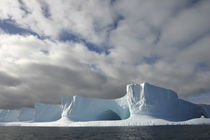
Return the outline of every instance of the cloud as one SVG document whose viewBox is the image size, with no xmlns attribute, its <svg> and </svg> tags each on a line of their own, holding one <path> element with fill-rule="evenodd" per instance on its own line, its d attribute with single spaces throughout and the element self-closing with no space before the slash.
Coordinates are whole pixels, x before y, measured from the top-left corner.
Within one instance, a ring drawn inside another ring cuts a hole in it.
<svg viewBox="0 0 210 140">
<path fill-rule="evenodd" d="M 14 87 L 22 83 L 21 82 L 18 78 L 8 75 L 6 72 L 0 72 L 0 80 L 1 78 L 0 85 L 3 86 Z"/>
<path fill-rule="evenodd" d="M 175 90 L 181 97 L 194 96 L 210 91 L 210 57 L 208 52 L 210 51 L 210 21 L 209 14 L 210 1 L 180 0 L 163 0 L 159 1 L 153 0 L 139 0 L 103 1 L 89 0 L 85 1 L 79 0 L 60 1 L 52 0 L 48 1 L 34 0 L 29 1 L 25 0 L 3 0 L 1 3 L 0 22 L 0 107 L 11 108 L 26 106 L 32 106 L 34 102 L 59 103 L 61 96 L 68 95 L 79 95 L 88 97 L 115 98 L 125 94 L 125 85 L 131 82 L 140 82 L 147 81 L 157 85 Z"/>
<path fill-rule="evenodd" d="M 1 35 L 0 44 L 1 70 L 5 72 L 0 73 L 0 78 L 1 92 L 0 92 L 2 99 L 1 105 L 8 108 L 14 107 L 13 103 L 16 103 L 15 107 L 20 107 L 24 105 L 32 106 L 32 104 L 36 101 L 48 103 L 59 103 L 61 96 L 72 96 L 74 95 L 98 97 L 103 98 L 110 98 L 122 96 L 124 93 L 125 84 L 121 83 L 105 74 L 95 65 L 99 60 L 104 58 L 105 55 L 100 54 L 90 51 L 84 46 L 81 44 L 68 44 L 60 42 L 55 42 L 47 39 L 43 40 L 40 39 L 35 36 L 7 35 Z M 13 101 L 15 96 L 18 96 L 14 102 Z M 47 51 L 49 53 L 44 53 L 43 50 Z M 6 74 L 10 72 L 10 75 Z M 8 102 L 11 103 L 9 106 Z M 19 98 L 23 96 L 24 98 Z"/>
</svg>

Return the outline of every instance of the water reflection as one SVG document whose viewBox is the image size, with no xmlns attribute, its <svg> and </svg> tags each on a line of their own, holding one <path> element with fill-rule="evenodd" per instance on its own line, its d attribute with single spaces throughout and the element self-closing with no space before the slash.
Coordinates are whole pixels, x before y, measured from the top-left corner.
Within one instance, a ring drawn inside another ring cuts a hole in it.
<svg viewBox="0 0 210 140">
<path fill-rule="evenodd" d="M 56 127 L 0 127 L 0 140 L 38 140 L 54 140 L 67 139 L 65 140 L 72 139 L 126 139 L 124 140 L 131 139 L 166 139 L 170 139 L 174 140 L 181 139 L 210 139 L 210 126 L 206 125 L 192 126 L 157 126 L 135 127 L 78 127 L 74 128 Z"/>
</svg>

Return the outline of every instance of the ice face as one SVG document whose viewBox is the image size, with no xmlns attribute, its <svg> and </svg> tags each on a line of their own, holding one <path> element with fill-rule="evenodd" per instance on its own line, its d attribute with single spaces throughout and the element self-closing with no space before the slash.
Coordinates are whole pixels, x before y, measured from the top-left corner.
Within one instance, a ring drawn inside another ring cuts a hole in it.
<svg viewBox="0 0 210 140">
<path fill-rule="evenodd" d="M 0 121 L 3 122 L 5 117 L 8 112 L 8 110 L 2 109 L 0 111 Z"/>
<path fill-rule="evenodd" d="M 19 121 L 18 117 L 20 113 L 20 111 L 18 110 L 4 110 L 4 109 L 0 111 L 0 121 L 3 122 L 14 122 Z"/>
<path fill-rule="evenodd" d="M 203 114 L 207 114 L 200 106 L 183 100 L 178 98 L 177 94 L 173 91 L 172 90 L 159 87 L 152 85 L 148 83 L 144 83 L 140 85 L 137 84 L 133 84 L 127 85 L 127 93 L 129 101 L 130 109 L 131 113 L 135 115 L 149 115 L 154 117 L 172 121 L 182 121 L 194 118 L 198 118 Z M 204 115 L 207 116 L 209 115 Z"/>
<path fill-rule="evenodd" d="M 23 107 L 20 112 L 19 119 L 19 121 L 33 121 L 34 119 L 35 113 L 35 109 L 33 108 L 29 108 Z"/>
<path fill-rule="evenodd" d="M 127 92 L 129 99 L 129 103 L 132 114 L 140 114 L 151 115 L 161 117 L 167 117 L 176 115 L 177 112 L 174 112 L 174 111 L 178 105 L 178 97 L 176 93 L 170 90 L 151 85 L 147 83 L 144 83 L 140 85 L 139 84 L 135 84 L 127 85 Z"/>
<path fill-rule="evenodd" d="M 210 118 L 210 105 L 206 105 L 202 104 L 200 105 L 201 109 L 201 115 L 205 117 L 206 118 Z"/>
<path fill-rule="evenodd" d="M 35 114 L 34 121 L 39 122 L 44 122 L 55 121 L 61 118 L 61 105 L 49 104 L 36 103 L 35 106 Z"/>
</svg>

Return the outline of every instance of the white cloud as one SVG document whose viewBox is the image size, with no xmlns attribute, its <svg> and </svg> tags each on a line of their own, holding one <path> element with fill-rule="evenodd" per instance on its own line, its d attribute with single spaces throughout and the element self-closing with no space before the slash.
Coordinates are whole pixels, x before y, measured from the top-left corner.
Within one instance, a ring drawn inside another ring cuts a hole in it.
<svg viewBox="0 0 210 140">
<path fill-rule="evenodd" d="M 17 96 L 25 95 L 28 100 L 35 101 L 40 101 L 52 103 L 53 102 L 59 102 L 61 96 L 68 95 L 74 95 L 76 94 L 84 96 L 91 96 L 107 98 L 123 95 L 123 92 L 118 92 L 123 90 L 122 82 L 119 84 L 116 80 L 104 74 L 100 71 L 94 71 L 91 66 L 99 63 L 96 61 L 103 61 L 105 55 L 100 55 L 94 52 L 89 51 L 86 47 L 81 44 L 72 44 L 74 43 L 67 44 L 59 42 L 54 42 L 47 39 L 41 40 L 34 36 L 6 35 L 0 35 L 0 60 L 1 58 L 0 66 L 0 70 L 4 73 L 0 74 L 1 80 L 0 81 L 1 96 L 6 100 L 13 100 L 12 95 Z M 21 98 L 15 99 L 19 106 L 23 105 Z M 6 105 L 3 100 L 0 105 Z M 111 89 L 104 90 L 109 87 Z M 116 92 L 113 96 L 112 94 Z"/>
</svg>

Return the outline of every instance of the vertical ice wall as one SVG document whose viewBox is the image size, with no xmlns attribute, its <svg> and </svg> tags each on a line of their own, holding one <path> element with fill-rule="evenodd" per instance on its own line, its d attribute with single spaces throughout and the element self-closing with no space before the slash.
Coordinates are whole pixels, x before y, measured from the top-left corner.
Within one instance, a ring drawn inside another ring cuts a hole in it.
<svg viewBox="0 0 210 140">
<path fill-rule="evenodd" d="M 148 115 L 169 120 L 179 121 L 186 120 L 199 117 L 201 116 L 201 112 L 200 114 L 201 109 L 196 105 L 178 98 L 177 94 L 174 91 L 167 89 L 155 86 L 147 83 L 144 83 L 140 85 L 138 84 L 133 84 L 127 85 L 127 93 L 130 107 L 131 115 L 135 114 L 136 115 Z"/>
<path fill-rule="evenodd" d="M 52 104 L 48 104 L 36 103 L 35 106 L 35 114 L 34 121 L 39 122 L 44 122 L 55 121 L 61 118 L 61 105 Z"/>
<path fill-rule="evenodd" d="M 200 104 L 202 105 L 198 105 L 200 106 L 202 111 L 201 114 L 203 116 L 207 118 L 210 118 L 210 105 L 208 105 Z"/>
<path fill-rule="evenodd" d="M 33 121 L 34 119 L 35 113 L 35 109 L 33 108 L 29 108 L 23 107 L 20 112 L 19 119 L 19 121 Z"/>
<path fill-rule="evenodd" d="M 20 113 L 20 111 L 18 110 L 4 110 L 4 109 L 0 111 L 0 121 L 3 122 L 12 122 L 19 121 L 18 117 Z"/>
<path fill-rule="evenodd" d="M 140 114 L 167 115 L 171 115 L 175 114 L 173 113 L 175 108 L 178 104 L 178 97 L 176 93 L 170 90 L 154 86 L 147 83 L 144 83 L 140 85 L 138 84 L 133 84 L 127 85 L 127 93 L 129 98 L 129 102 L 131 107 L 131 112 L 135 114 Z"/>
<path fill-rule="evenodd" d="M 8 112 L 9 111 L 5 109 L 1 109 L 0 112 L 0 122 L 4 122 L 4 119 L 6 115 Z"/>
</svg>

